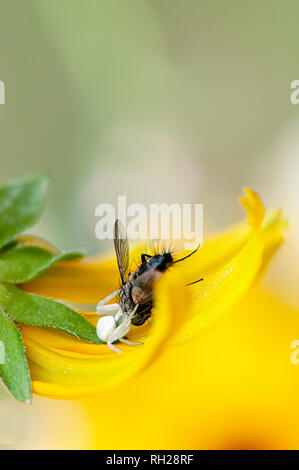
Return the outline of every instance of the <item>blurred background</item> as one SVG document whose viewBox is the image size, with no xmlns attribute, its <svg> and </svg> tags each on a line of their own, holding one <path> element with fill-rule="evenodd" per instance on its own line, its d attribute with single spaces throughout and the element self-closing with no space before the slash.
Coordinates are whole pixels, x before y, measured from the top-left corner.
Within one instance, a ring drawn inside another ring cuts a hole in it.
<svg viewBox="0 0 299 470">
<path fill-rule="evenodd" d="M 268 207 L 282 207 L 292 223 L 287 239 L 263 281 L 263 287 L 293 309 L 299 308 L 298 218 L 299 202 L 299 107 L 290 103 L 290 83 L 298 77 L 298 1 L 254 0 L 250 2 L 191 0 L 0 0 L 0 78 L 6 86 L 6 104 L 0 106 L 0 151 L 1 181 L 44 169 L 51 174 L 51 186 L 43 218 L 34 231 L 63 249 L 84 248 L 88 254 L 110 248 L 109 242 L 99 242 L 94 235 L 96 206 L 104 201 L 116 205 L 117 196 L 125 193 L 128 202 L 204 203 L 204 235 L 243 219 L 243 212 L 237 201 L 244 184 L 257 190 Z M 29 448 L 57 447 L 82 448 L 93 446 L 94 436 L 87 408 L 81 404 L 36 398 L 31 408 L 16 404 L 3 392 L 0 408 L 0 419 L 10 421 L 10 435 L 2 445 Z M 58 423 L 64 438 L 59 440 L 56 432 Z"/>
</svg>

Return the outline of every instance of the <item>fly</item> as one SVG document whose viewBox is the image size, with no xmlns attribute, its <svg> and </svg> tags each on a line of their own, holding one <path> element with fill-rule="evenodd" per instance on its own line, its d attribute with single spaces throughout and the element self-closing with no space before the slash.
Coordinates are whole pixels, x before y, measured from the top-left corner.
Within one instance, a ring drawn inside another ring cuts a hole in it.
<svg viewBox="0 0 299 470">
<path fill-rule="evenodd" d="M 159 279 L 168 269 L 176 263 L 184 260 L 193 255 L 199 248 L 182 258 L 175 261 L 172 254 L 166 251 L 155 255 L 141 254 L 141 264 L 135 271 L 129 272 L 129 245 L 126 233 L 124 228 L 117 218 L 114 227 L 114 244 L 121 284 L 119 289 L 109 295 L 98 303 L 96 310 L 99 315 L 105 315 L 98 320 L 97 327 L 97 334 L 100 340 L 106 343 L 114 352 L 122 353 L 113 343 L 119 341 L 129 345 L 142 344 L 142 343 L 131 342 L 125 338 L 131 327 L 131 324 L 138 326 L 142 325 L 151 315 L 153 304 L 153 288 L 155 281 Z M 110 304 L 105 304 L 117 296 L 118 298 L 118 303 Z M 200 279 L 188 285 L 204 280 Z"/>
</svg>

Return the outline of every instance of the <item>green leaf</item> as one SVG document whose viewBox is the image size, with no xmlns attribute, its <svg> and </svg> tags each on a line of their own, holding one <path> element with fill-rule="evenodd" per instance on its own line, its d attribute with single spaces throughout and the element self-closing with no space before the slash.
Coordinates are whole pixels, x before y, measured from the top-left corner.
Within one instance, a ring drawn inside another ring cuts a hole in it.
<svg viewBox="0 0 299 470">
<path fill-rule="evenodd" d="M 31 385 L 31 381 L 26 358 L 24 351 L 24 348 L 19 330 L 8 317 L 2 308 L 0 308 L 0 336 L 2 357 L 0 359 L 0 376 L 13 396 L 20 401 L 30 403 L 32 399 Z"/>
<path fill-rule="evenodd" d="M 33 177 L 11 183 L 0 187 L 0 248 L 6 245 L 13 240 L 18 235 L 36 223 L 41 213 L 48 185 L 48 178 L 44 173 Z"/>
<path fill-rule="evenodd" d="M 0 285 L 0 305 L 15 321 L 29 325 L 41 327 L 48 327 L 58 329 L 82 339 L 96 343 L 101 343 L 96 333 L 96 328 L 92 325 L 79 314 L 75 312 L 63 304 L 50 299 L 35 295 L 26 293 L 15 286 L 4 283 Z"/>
<path fill-rule="evenodd" d="M 33 246 L 24 246 L 16 244 L 13 244 L 0 251 L 0 281 L 16 284 L 28 282 L 59 261 L 69 260 L 84 256 L 81 252 L 52 253 L 39 247 Z"/>
</svg>

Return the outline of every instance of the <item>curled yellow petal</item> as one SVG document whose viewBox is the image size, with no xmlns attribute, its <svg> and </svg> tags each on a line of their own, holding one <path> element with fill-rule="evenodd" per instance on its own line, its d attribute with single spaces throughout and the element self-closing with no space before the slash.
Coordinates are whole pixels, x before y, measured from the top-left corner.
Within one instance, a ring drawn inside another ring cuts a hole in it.
<svg viewBox="0 0 299 470">
<path fill-rule="evenodd" d="M 245 231 L 240 227 L 229 237 L 230 243 L 224 237 L 217 239 L 220 244 L 225 241 L 223 253 L 219 258 L 222 264 L 217 263 L 208 264 L 207 244 L 210 249 L 214 244 L 220 250 L 221 246 L 217 244 L 217 240 L 207 243 L 200 251 L 193 265 L 192 275 L 195 279 L 204 276 L 203 281 L 191 287 L 193 296 L 192 313 L 190 318 L 174 339 L 173 343 L 181 342 L 196 337 L 202 329 L 216 320 L 221 314 L 240 301 L 263 270 L 283 239 L 282 230 L 286 228 L 286 222 L 283 218 L 281 211 L 273 211 L 265 215 L 264 206 L 256 192 L 245 188 L 246 198 L 242 198 L 241 202 L 248 214 L 248 224 L 252 231 Z M 228 253 L 233 254 L 227 262 Z M 210 252 L 212 259 L 214 253 Z"/>
<path fill-rule="evenodd" d="M 52 330 L 21 326 L 31 372 L 34 392 L 41 395 L 59 398 L 75 398 L 87 394 L 92 394 L 130 378 L 145 368 L 167 348 L 198 336 L 203 329 L 231 307 L 237 304 L 250 289 L 281 242 L 285 222 L 280 211 L 275 211 L 265 215 L 263 203 L 254 191 L 245 188 L 245 196 L 241 201 L 248 215 L 248 223 L 236 226 L 208 240 L 195 255 L 162 276 L 155 289 L 155 304 L 150 321 L 141 327 L 132 327 L 128 336 L 131 341 L 143 341 L 143 346 L 119 345 L 124 354 L 118 355 L 108 349 L 107 345 L 96 345 L 74 339 L 63 333 Z M 116 288 L 118 280 L 116 261 L 103 257 L 96 257 L 59 263 L 37 279 L 22 286 L 25 290 L 57 299 L 75 302 L 96 303 Z M 91 323 L 96 324 L 97 316 L 81 312 Z M 189 287 L 185 285 L 202 277 L 205 280 Z M 140 253 L 138 247 L 133 254 Z"/>
<path fill-rule="evenodd" d="M 142 328 L 133 328 L 133 335 L 129 339 L 145 341 L 142 346 L 119 345 L 124 354 L 118 355 L 113 352 L 105 345 L 94 345 L 81 341 L 74 340 L 63 333 L 58 335 L 48 330 L 43 330 L 32 327 L 23 326 L 22 331 L 28 360 L 33 381 L 33 389 L 35 393 L 54 398 L 74 398 L 86 394 L 92 394 L 125 380 L 134 375 L 145 367 L 158 356 L 181 323 L 183 318 L 180 314 L 188 305 L 185 298 L 181 298 L 175 295 L 177 282 L 174 276 L 166 283 L 162 278 L 157 308 L 158 312 L 156 320 L 146 327 L 147 331 L 146 338 L 141 335 Z M 168 308 L 169 302 L 175 302 L 177 306 L 177 317 L 170 316 L 174 308 Z"/>
<path fill-rule="evenodd" d="M 174 342 L 181 342 L 193 338 L 198 335 L 203 328 L 216 320 L 218 316 L 230 308 L 235 303 L 239 301 L 246 293 L 255 279 L 262 265 L 263 244 L 260 238 L 252 236 L 247 243 L 232 259 L 216 272 L 208 276 L 201 282 L 190 287 L 192 290 L 192 312 L 190 318 L 179 332 Z"/>
<path fill-rule="evenodd" d="M 248 223 L 250 227 L 254 230 L 259 230 L 262 225 L 264 219 L 265 213 L 264 206 L 258 194 L 254 191 L 248 188 L 244 188 L 244 192 L 247 197 L 240 197 L 240 201 L 243 206 L 248 214 Z"/>
</svg>

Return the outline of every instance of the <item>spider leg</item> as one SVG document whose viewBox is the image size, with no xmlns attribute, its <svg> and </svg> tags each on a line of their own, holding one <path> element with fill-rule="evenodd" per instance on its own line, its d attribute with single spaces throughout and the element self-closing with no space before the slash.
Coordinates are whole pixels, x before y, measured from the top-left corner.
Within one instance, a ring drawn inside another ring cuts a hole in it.
<svg viewBox="0 0 299 470">
<path fill-rule="evenodd" d="M 96 308 L 96 313 L 99 315 L 104 315 L 115 314 L 119 309 L 119 304 L 115 304 L 104 305 L 100 305 L 98 304 Z"/>
<path fill-rule="evenodd" d="M 119 292 L 119 290 L 117 290 L 115 291 L 100 301 L 99 301 L 97 305 L 99 306 L 99 307 L 104 305 L 109 301 L 115 297 Z"/>
<path fill-rule="evenodd" d="M 142 345 L 145 343 L 139 342 L 134 342 L 127 340 L 123 338 L 120 338 L 119 341 L 125 344 L 130 345 Z"/>
<path fill-rule="evenodd" d="M 114 329 L 108 337 L 107 340 L 107 344 L 110 349 L 117 353 L 122 353 L 113 343 L 116 341 L 121 341 L 125 335 L 129 332 L 131 325 L 131 319 L 134 315 L 136 311 L 138 308 L 139 304 L 136 304 L 135 308 L 130 313 L 129 315 L 124 315 L 122 320 L 120 324 Z"/>
<path fill-rule="evenodd" d="M 107 344 L 109 348 L 113 351 L 117 353 L 122 353 L 122 351 L 112 344 L 112 343 L 108 338 Z"/>
<path fill-rule="evenodd" d="M 81 303 L 72 302 L 68 301 L 57 300 L 55 301 L 65 305 L 70 308 L 77 311 L 91 312 L 95 313 L 96 309 L 97 304 Z"/>
</svg>

